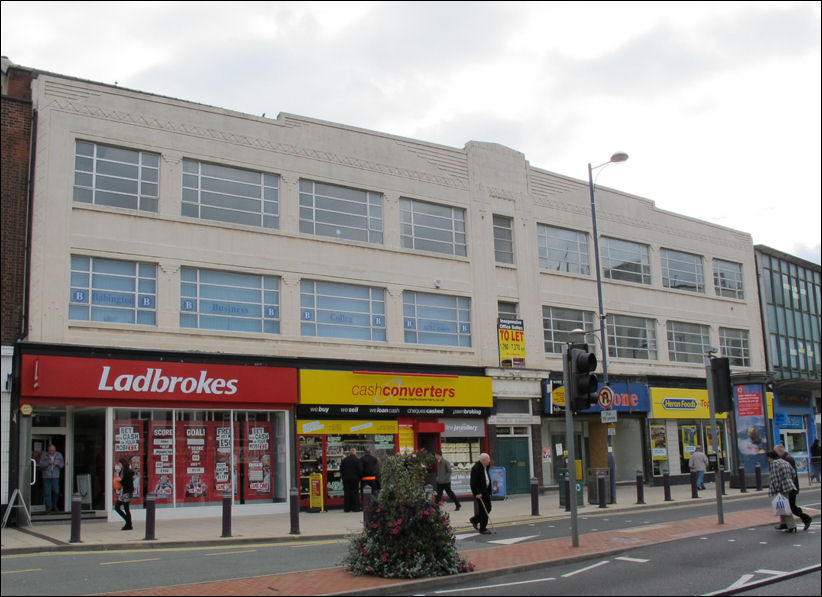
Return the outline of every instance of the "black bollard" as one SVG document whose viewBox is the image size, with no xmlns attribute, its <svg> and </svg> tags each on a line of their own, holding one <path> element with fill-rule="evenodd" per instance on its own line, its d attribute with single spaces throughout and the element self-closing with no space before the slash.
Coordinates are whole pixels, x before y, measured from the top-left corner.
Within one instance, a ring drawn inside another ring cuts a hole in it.
<svg viewBox="0 0 822 597">
<path fill-rule="evenodd" d="M 71 534 L 70 543 L 77 543 L 81 542 L 81 530 L 82 508 L 82 497 L 79 492 L 72 495 L 71 514 Z"/>
<path fill-rule="evenodd" d="M 227 492 L 223 494 L 222 525 L 222 537 L 232 537 L 231 528 L 231 518 L 232 494 Z"/>
<path fill-rule="evenodd" d="M 146 496 L 145 508 L 146 512 L 145 531 L 145 535 L 144 540 L 155 540 L 156 512 L 156 493 L 148 493 Z"/>
<path fill-rule="evenodd" d="M 699 498 L 698 492 L 697 479 L 697 472 L 692 470 L 690 472 L 691 498 Z"/>
<path fill-rule="evenodd" d="M 666 469 L 663 473 L 664 500 L 665 501 L 672 501 L 671 493 L 670 480 L 670 475 L 668 470 Z"/>
<path fill-rule="evenodd" d="M 726 495 L 725 483 L 724 478 L 724 466 L 720 466 L 718 470 L 718 477 L 720 485 L 721 491 L 721 495 Z"/>
<path fill-rule="evenodd" d="M 370 485 L 366 485 L 363 489 L 362 494 L 362 503 L 363 519 L 363 523 L 367 528 L 368 520 L 368 513 L 370 508 L 372 497 L 372 489 Z M 426 486 L 426 490 L 429 486 Z"/>
<path fill-rule="evenodd" d="M 300 497 L 298 488 L 292 487 L 290 490 L 290 517 L 291 527 L 290 534 L 295 535 L 299 535 L 300 533 L 299 517 L 300 507 Z"/>
<path fill-rule="evenodd" d="M 571 505 L 570 501 L 571 497 L 570 480 L 570 475 L 566 472 L 565 481 L 565 511 L 570 513 L 571 509 Z"/>
<path fill-rule="evenodd" d="M 643 474 L 641 470 L 636 470 L 636 476 L 637 504 L 645 504 L 644 497 L 644 485 Z"/>
<path fill-rule="evenodd" d="M 743 465 L 740 465 L 738 468 L 739 481 L 740 485 L 740 489 L 741 493 L 747 492 L 745 472 L 745 469 Z"/>
<path fill-rule="evenodd" d="M 755 465 L 755 473 L 756 491 L 762 491 L 762 479 L 761 468 L 760 463 L 756 462 Z"/>
<path fill-rule="evenodd" d="M 606 508 L 606 481 L 604 473 L 600 472 L 597 478 L 598 486 L 599 508 Z"/>
<path fill-rule="evenodd" d="M 539 516 L 539 497 L 538 478 L 533 477 L 530 479 L 531 501 L 531 516 Z"/>
</svg>

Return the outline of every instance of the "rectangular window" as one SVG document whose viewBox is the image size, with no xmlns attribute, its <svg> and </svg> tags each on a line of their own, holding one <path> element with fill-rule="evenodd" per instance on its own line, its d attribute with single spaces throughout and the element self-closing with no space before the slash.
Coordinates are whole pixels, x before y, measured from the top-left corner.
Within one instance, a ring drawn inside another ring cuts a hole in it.
<svg viewBox="0 0 822 597">
<path fill-rule="evenodd" d="M 714 283 L 716 294 L 720 296 L 735 298 L 740 299 L 744 299 L 744 293 L 742 271 L 742 264 L 716 259 L 714 258 L 713 265 Z"/>
<path fill-rule="evenodd" d="M 547 270 L 590 275 L 587 233 L 554 227 L 538 223 L 538 247 L 540 268 Z"/>
<path fill-rule="evenodd" d="M 518 319 L 518 304 L 513 302 L 498 301 L 498 317 L 506 319 Z"/>
<path fill-rule="evenodd" d="M 645 284 L 651 284 L 649 249 L 647 245 L 605 237 L 601 237 L 601 258 L 603 277 L 607 279 L 620 280 Z"/>
<path fill-rule="evenodd" d="M 451 255 L 466 256 L 465 209 L 435 204 L 412 199 L 400 198 L 401 231 L 401 242 L 403 247 L 413 249 L 443 253 Z"/>
<path fill-rule="evenodd" d="M 279 225 L 278 194 L 279 190 L 279 176 L 260 172 L 184 159 L 182 184 L 183 188 L 182 205 L 182 215 L 209 220 L 266 228 L 277 229 Z"/>
<path fill-rule="evenodd" d="M 697 363 L 704 363 L 705 352 L 709 346 L 709 326 L 691 323 L 668 321 L 667 326 L 669 357 L 671 361 Z"/>
<path fill-rule="evenodd" d="M 751 363 L 749 341 L 749 333 L 747 330 L 726 328 L 719 327 L 720 347 L 720 351 L 723 356 L 728 358 L 731 366 L 750 367 Z"/>
<path fill-rule="evenodd" d="M 405 343 L 471 347 L 471 329 L 470 298 L 462 297 L 407 291 L 403 291 Z"/>
<path fill-rule="evenodd" d="M 79 202 L 153 212 L 158 212 L 159 154 L 115 147 L 77 140 L 75 144 L 75 154 L 73 200 Z"/>
<path fill-rule="evenodd" d="M 493 224 L 495 255 L 496 262 L 510 264 L 514 264 L 513 245 L 513 219 L 509 217 L 493 215 Z"/>
<path fill-rule="evenodd" d="M 545 352 L 558 354 L 562 353 L 562 346 L 569 342 L 576 342 L 579 338 L 572 338 L 569 332 L 575 329 L 590 331 L 594 329 L 594 313 L 585 311 L 557 307 L 543 306 L 543 323 Z"/>
<path fill-rule="evenodd" d="M 606 315 L 606 322 L 608 337 L 608 353 L 610 357 L 616 357 L 649 360 L 657 360 L 655 321 L 651 319 L 621 315 Z"/>
<path fill-rule="evenodd" d="M 360 340 L 386 341 L 385 289 L 365 286 L 306 280 L 301 280 L 301 332 L 303 336 L 327 337 Z"/>
<path fill-rule="evenodd" d="M 71 288 L 69 310 L 69 320 L 151 325 L 156 325 L 156 264 L 71 255 Z"/>
<path fill-rule="evenodd" d="M 702 257 L 698 255 L 667 249 L 661 249 L 662 278 L 664 287 L 703 293 L 705 292 L 705 287 Z"/>
<path fill-rule="evenodd" d="M 181 302 L 180 327 L 243 332 L 280 333 L 279 292 L 280 281 L 278 277 L 186 267 L 181 267 Z"/>
<path fill-rule="evenodd" d="M 300 232 L 341 239 L 381 244 L 383 240 L 382 195 L 378 193 L 300 179 L 299 187 L 300 223 Z"/>
</svg>

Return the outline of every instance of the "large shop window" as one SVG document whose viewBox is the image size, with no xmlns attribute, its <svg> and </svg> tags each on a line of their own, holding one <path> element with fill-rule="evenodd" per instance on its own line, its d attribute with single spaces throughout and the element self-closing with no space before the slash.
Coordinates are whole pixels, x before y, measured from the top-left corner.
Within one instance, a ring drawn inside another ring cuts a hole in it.
<svg viewBox="0 0 822 597">
<path fill-rule="evenodd" d="M 155 492 L 157 507 L 188 507 L 220 504 L 224 493 L 233 491 L 235 501 L 239 504 L 285 502 L 287 495 L 286 438 L 286 413 L 280 411 L 134 410 L 117 408 L 114 413 L 113 448 L 114 474 L 118 473 L 120 458 L 128 459 L 135 474 L 135 493 L 132 504 L 141 505 L 147 492 Z"/>
<path fill-rule="evenodd" d="M 470 474 L 472 466 L 478 459 L 481 452 L 481 438 L 443 438 L 441 440 L 441 449 L 444 458 L 452 463 L 452 475 L 451 486 L 456 495 L 471 495 L 470 482 Z"/>
<path fill-rule="evenodd" d="M 680 474 L 690 474 L 689 461 L 697 445 L 701 446 L 703 451 L 709 457 L 709 471 L 717 471 L 717 463 L 716 444 L 713 439 L 712 427 L 710 421 L 696 420 L 686 420 L 676 421 L 676 437 L 669 437 L 673 429 L 669 423 L 673 421 L 657 420 L 652 420 L 650 426 L 651 446 L 654 476 L 660 476 L 667 470 L 673 474 L 676 470 L 673 460 L 678 460 Z M 720 464 L 724 465 L 727 469 L 726 436 L 726 422 L 719 420 L 717 424 L 719 431 Z"/>
</svg>

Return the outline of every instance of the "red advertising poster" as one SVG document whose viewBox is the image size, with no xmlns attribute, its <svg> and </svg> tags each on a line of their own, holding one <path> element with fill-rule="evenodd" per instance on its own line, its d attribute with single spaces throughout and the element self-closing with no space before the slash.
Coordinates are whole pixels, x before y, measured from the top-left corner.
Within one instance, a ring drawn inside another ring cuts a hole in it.
<svg viewBox="0 0 822 597">
<path fill-rule="evenodd" d="M 114 448 L 113 452 L 114 466 L 114 477 L 120 477 L 121 466 L 118 461 L 123 458 L 128 461 L 134 474 L 134 491 L 132 495 L 131 505 L 140 505 L 142 501 L 142 487 L 144 470 L 142 460 L 144 436 L 143 438 L 144 420 L 116 419 L 114 423 Z M 116 502 L 118 493 L 116 489 L 112 500 Z"/>
<path fill-rule="evenodd" d="M 174 429 L 171 421 L 150 421 L 148 435 L 148 491 L 153 491 L 156 495 L 156 504 L 172 504 L 174 499 L 174 489 L 173 485 L 174 477 Z"/>
<path fill-rule="evenodd" d="M 209 495 L 209 489 L 212 468 L 209 464 L 209 435 L 210 423 L 206 422 L 183 421 L 177 423 L 177 446 L 176 457 L 177 479 L 177 503 L 205 503 L 209 501 L 219 501 L 216 496 Z"/>
<path fill-rule="evenodd" d="M 746 391 L 744 386 L 737 386 L 737 396 L 738 416 L 762 416 L 763 414 L 761 393 L 757 391 Z"/>
<path fill-rule="evenodd" d="M 271 501 L 273 497 L 271 451 L 272 423 L 268 421 L 259 422 L 249 421 L 244 424 L 245 434 L 245 442 L 244 459 L 245 465 L 246 501 L 264 500 Z"/>
<path fill-rule="evenodd" d="M 214 447 L 215 457 L 213 475 L 213 484 L 214 490 L 213 497 L 221 498 L 224 493 L 231 492 L 232 486 L 235 497 L 238 497 L 238 489 L 236 469 L 239 462 L 239 425 L 235 421 L 233 425 L 229 422 L 211 422 L 212 430 L 211 443 Z"/>
</svg>

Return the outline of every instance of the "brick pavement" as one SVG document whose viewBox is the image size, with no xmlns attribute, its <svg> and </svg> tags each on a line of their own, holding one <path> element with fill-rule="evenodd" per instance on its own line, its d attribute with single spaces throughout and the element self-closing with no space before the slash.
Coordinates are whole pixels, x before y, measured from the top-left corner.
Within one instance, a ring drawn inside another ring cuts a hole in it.
<svg viewBox="0 0 822 597">
<path fill-rule="evenodd" d="M 414 581 L 352 576 L 340 567 L 253 577 L 234 580 L 191 584 L 107 594 L 144 596 L 155 595 L 185 596 L 190 595 L 342 595 L 385 594 L 391 591 L 413 591 L 425 588 L 430 591 L 433 584 L 443 585 L 474 578 L 478 580 L 496 573 L 524 570 L 541 564 L 580 559 L 594 555 L 606 555 L 652 544 L 772 523 L 774 518 L 768 508 L 725 514 L 725 525 L 719 526 L 715 515 L 686 520 L 580 535 L 580 547 L 572 548 L 570 537 L 566 537 L 460 552 L 464 557 L 475 564 L 475 572 L 451 577 L 429 578 Z"/>
</svg>

